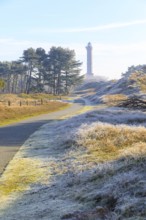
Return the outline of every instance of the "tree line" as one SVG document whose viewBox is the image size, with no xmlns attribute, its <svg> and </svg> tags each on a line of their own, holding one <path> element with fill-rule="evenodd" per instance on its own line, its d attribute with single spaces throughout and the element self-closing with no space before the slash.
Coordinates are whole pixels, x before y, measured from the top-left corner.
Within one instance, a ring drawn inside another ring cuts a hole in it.
<svg viewBox="0 0 146 220">
<path fill-rule="evenodd" d="M 0 62 L 0 88 L 2 92 L 9 93 L 25 93 L 29 94 L 31 92 L 47 92 L 56 95 L 64 94 L 68 94 L 71 89 L 76 85 L 80 84 L 85 76 L 80 75 L 81 67 L 82 63 L 75 58 L 75 51 L 67 48 L 57 47 L 52 46 L 48 53 L 42 48 L 32 49 L 34 48 L 29 48 L 23 51 L 23 55 L 19 60 L 10 62 L 6 61 L 4 62 Z"/>
</svg>

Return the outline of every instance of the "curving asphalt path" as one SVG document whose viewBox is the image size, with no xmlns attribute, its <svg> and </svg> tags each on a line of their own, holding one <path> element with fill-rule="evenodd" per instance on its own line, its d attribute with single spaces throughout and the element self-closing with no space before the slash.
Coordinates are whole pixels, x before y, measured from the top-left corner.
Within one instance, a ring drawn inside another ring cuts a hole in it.
<svg viewBox="0 0 146 220">
<path fill-rule="evenodd" d="M 40 116 L 33 117 L 29 119 L 21 121 L 21 122 L 1 127 L 0 128 L 0 173 L 1 175 L 9 162 L 13 157 L 26 140 L 28 139 L 30 135 L 40 128 L 43 125 L 52 121 L 59 120 L 63 116 L 73 114 L 83 108 L 83 102 L 79 103 L 76 103 L 72 104 L 69 108 L 52 113 L 40 115 Z"/>
</svg>

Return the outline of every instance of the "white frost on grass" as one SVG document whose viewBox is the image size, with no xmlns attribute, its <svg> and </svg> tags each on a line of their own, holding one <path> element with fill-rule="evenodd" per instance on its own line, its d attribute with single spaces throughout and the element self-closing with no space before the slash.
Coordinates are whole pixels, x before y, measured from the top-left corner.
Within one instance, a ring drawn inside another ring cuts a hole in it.
<svg viewBox="0 0 146 220">
<path fill-rule="evenodd" d="M 92 122 L 100 121 L 105 123 L 116 124 L 146 125 L 146 120 L 145 113 L 137 112 L 133 112 L 117 109 L 112 109 L 98 110 L 66 120 L 45 125 L 38 131 L 34 133 L 24 145 L 14 159 L 27 159 L 41 161 L 35 168 L 38 173 L 41 173 L 41 177 L 30 183 L 28 187 L 20 192 L 17 191 L 7 195 L 9 202 L 8 206 L 2 208 L 0 212 L 0 220 L 13 220 L 18 218 L 23 220 L 34 219 L 50 220 L 71 219 L 82 219 L 87 220 L 102 219 L 98 212 L 91 212 L 96 208 L 105 212 L 104 219 L 132 219 L 134 212 L 135 219 L 145 219 L 146 214 L 145 209 L 146 205 L 145 201 L 146 191 L 145 185 L 146 181 L 145 168 L 145 158 L 125 158 L 123 157 L 109 162 L 99 163 L 91 163 L 85 160 L 77 160 L 77 158 L 81 158 L 86 155 L 84 147 L 78 146 L 76 136 L 77 132 L 84 128 L 79 126 L 85 124 L 86 133 Z M 25 166 L 25 179 L 31 170 Z M 15 193 L 20 196 L 14 199 Z M 18 174 L 23 176 L 24 170 Z M 77 212 L 78 210 L 81 214 L 71 214 Z M 30 167 L 33 165 L 30 162 Z M 83 217 L 84 212 L 86 217 Z"/>
</svg>

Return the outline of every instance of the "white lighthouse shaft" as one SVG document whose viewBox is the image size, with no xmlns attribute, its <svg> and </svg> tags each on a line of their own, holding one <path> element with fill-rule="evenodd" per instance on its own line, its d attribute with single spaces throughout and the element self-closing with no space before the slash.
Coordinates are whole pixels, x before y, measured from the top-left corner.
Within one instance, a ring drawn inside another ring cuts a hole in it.
<svg viewBox="0 0 146 220">
<path fill-rule="evenodd" d="M 92 46 L 90 42 L 89 42 L 87 46 L 86 45 L 87 55 L 87 77 L 93 76 L 92 69 Z"/>
</svg>

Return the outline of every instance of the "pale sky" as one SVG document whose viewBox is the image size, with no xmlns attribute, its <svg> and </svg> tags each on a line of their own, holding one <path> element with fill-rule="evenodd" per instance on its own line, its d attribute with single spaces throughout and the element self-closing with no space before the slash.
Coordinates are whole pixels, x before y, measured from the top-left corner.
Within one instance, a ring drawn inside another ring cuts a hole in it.
<svg viewBox="0 0 146 220">
<path fill-rule="evenodd" d="M 129 66 L 133 65 L 146 64 L 146 0 L 64 0 L 0 0 L 0 61 L 6 61 L 16 60 L 22 56 L 23 50 L 33 47 L 33 48 L 42 47 L 48 52 L 51 46 L 59 46 L 75 50 L 77 59 L 83 62 L 82 73 L 86 73 L 86 50 L 85 48 L 88 42 L 91 42 L 93 49 L 93 74 L 107 77 L 110 79 L 120 78 L 122 72 L 125 72 Z"/>
</svg>

